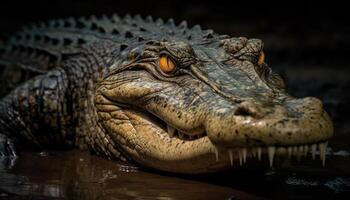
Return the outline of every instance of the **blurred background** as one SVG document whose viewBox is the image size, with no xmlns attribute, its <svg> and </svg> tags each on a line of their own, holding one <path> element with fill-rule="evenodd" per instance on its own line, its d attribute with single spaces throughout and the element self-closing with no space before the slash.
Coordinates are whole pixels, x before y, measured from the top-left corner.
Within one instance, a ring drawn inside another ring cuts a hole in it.
<svg viewBox="0 0 350 200">
<path fill-rule="evenodd" d="M 13 0 L 7 1 L 2 0 L 0 4 L 0 43 L 22 26 L 32 22 L 44 21 L 49 19 L 74 17 L 117 13 L 121 16 L 128 14 L 139 14 L 143 16 L 151 15 L 155 18 L 160 17 L 164 19 L 172 18 L 178 23 L 186 19 L 190 26 L 199 24 L 205 29 L 212 29 L 221 34 L 227 34 L 233 36 L 243 36 L 251 38 L 259 38 L 264 41 L 266 58 L 267 62 L 273 70 L 281 74 L 285 79 L 289 92 L 296 96 L 315 96 L 323 100 L 326 109 L 334 121 L 335 129 L 335 137 L 331 140 L 329 151 L 346 157 L 340 159 L 331 157 L 326 170 L 317 171 L 315 175 L 325 172 L 334 177 L 342 176 L 341 183 L 350 189 L 350 162 L 349 158 L 350 146 L 350 70 L 349 66 L 350 44 L 349 8 L 345 1 L 313 1 L 309 0 L 299 1 L 221 1 L 217 0 L 207 1 L 196 1 L 192 0 L 180 1 L 175 0 L 171 1 L 162 0 L 150 1 L 122 0 L 48 0 L 26 1 Z M 276 185 L 271 186 L 272 191 L 279 184 L 278 180 Z M 325 193 L 321 187 L 320 197 Z M 246 184 L 249 189 L 251 182 L 247 181 Z M 263 193 L 263 188 L 256 189 Z M 213 178 L 212 181 L 221 184 Z M 241 179 L 237 185 L 242 185 Z M 310 168 L 308 173 L 315 170 Z"/>
</svg>

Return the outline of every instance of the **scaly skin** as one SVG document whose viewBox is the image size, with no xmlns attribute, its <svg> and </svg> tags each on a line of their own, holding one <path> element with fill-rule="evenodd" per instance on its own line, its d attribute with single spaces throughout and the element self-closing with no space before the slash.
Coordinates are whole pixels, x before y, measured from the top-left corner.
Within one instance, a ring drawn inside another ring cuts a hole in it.
<svg viewBox="0 0 350 200">
<path fill-rule="evenodd" d="M 310 150 L 314 152 L 317 144 L 324 160 L 325 142 L 333 135 L 332 123 L 327 114 L 323 109 L 321 101 L 313 97 L 295 98 L 287 93 L 282 79 L 268 67 L 264 60 L 263 43 L 257 39 L 236 38 L 217 34 L 210 30 L 203 30 L 198 26 L 189 29 L 184 21 L 177 27 L 171 19 L 165 23 L 159 19 L 155 21 L 149 17 L 143 20 L 140 16 L 119 18 L 116 14 L 110 17 L 58 20 L 28 28 L 18 33 L 2 46 L 0 60 L 2 75 L 2 94 L 6 94 L 0 103 L 0 128 L 2 151 L 3 155 L 15 152 L 13 140 L 21 147 L 61 149 L 80 147 L 113 159 L 136 163 L 143 166 L 165 171 L 185 173 L 197 173 L 222 170 L 238 163 L 244 163 L 248 155 L 267 154 L 272 165 L 274 153 L 300 156 Z M 172 61 L 175 67 L 170 73 L 162 70 L 160 60 L 164 56 Z"/>
</svg>

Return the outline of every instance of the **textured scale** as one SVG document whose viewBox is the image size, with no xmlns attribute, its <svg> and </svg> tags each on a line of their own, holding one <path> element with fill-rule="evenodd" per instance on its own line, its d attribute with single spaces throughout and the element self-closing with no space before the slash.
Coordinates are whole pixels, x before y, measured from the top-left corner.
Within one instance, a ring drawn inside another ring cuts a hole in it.
<svg viewBox="0 0 350 200">
<path fill-rule="evenodd" d="M 184 20 L 177 28 L 173 19 L 169 19 L 166 24 L 159 17 L 154 24 L 152 17 L 148 17 L 144 20 L 139 14 L 134 17 L 127 15 L 123 18 L 115 14 L 109 17 L 105 15 L 98 17 L 93 15 L 89 17 L 83 17 L 76 19 L 73 18 L 53 20 L 46 22 L 35 23 L 14 34 L 4 46 L 0 45 L 1 53 L 0 60 L 1 72 L 8 66 L 7 70 L 17 70 L 22 65 L 28 65 L 29 62 L 31 67 L 22 68 L 19 70 L 24 71 L 44 72 L 57 66 L 59 66 L 64 58 L 76 54 L 82 51 L 82 47 L 102 40 L 122 45 L 134 41 L 142 41 L 148 39 L 158 39 L 161 35 L 174 34 L 174 37 L 182 37 L 186 40 L 188 39 L 186 33 L 181 30 L 187 28 L 187 24 Z M 23 80 L 20 80 L 8 86 L 6 83 L 2 83 L 2 91 L 11 91 L 16 85 L 34 76 L 30 75 Z M 194 26 L 192 31 L 197 35 L 205 34 L 198 26 Z M 32 75 L 37 75 L 37 72 Z"/>
</svg>

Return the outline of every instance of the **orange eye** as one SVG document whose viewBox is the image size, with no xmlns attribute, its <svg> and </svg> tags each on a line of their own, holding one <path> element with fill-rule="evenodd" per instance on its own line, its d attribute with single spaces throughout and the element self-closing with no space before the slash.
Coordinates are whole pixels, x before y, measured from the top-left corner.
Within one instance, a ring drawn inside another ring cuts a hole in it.
<svg viewBox="0 0 350 200">
<path fill-rule="evenodd" d="M 265 55 L 263 51 L 261 51 L 259 56 L 258 63 L 260 65 L 262 65 L 265 61 Z"/>
<path fill-rule="evenodd" d="M 159 60 L 159 64 L 160 68 L 164 73 L 168 74 L 174 71 L 176 67 L 176 65 L 172 59 L 165 55 L 161 55 L 160 59 Z"/>
</svg>

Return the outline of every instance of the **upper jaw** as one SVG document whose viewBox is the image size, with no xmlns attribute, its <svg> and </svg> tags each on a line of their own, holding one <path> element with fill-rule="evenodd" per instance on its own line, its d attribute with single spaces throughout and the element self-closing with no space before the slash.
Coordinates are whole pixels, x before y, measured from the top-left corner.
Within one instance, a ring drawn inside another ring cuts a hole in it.
<svg viewBox="0 0 350 200">
<path fill-rule="evenodd" d="M 304 145 L 316 143 L 329 139 L 333 134 L 333 125 L 327 113 L 323 110 L 322 105 L 318 99 L 309 97 L 311 98 L 297 99 L 289 102 L 282 106 L 278 105 L 272 107 L 267 110 L 263 108 L 259 110 L 259 114 L 255 116 L 253 112 L 249 115 L 230 115 L 213 113 L 208 119 L 206 125 L 206 129 L 208 136 L 215 145 L 220 146 L 225 146 L 229 147 L 234 146 L 239 147 L 272 146 L 270 145 L 281 146 L 287 146 Z"/>
<path fill-rule="evenodd" d="M 232 115 L 229 117 L 225 114 L 213 114 L 208 116 L 206 123 L 204 137 L 210 141 L 213 157 L 219 161 L 219 157 L 223 156 L 233 164 L 236 154 L 241 165 L 250 157 L 256 156 L 259 160 L 262 154 L 267 154 L 269 160 L 270 166 L 272 166 L 275 155 L 284 155 L 289 157 L 294 156 L 298 158 L 305 156 L 310 152 L 314 159 L 317 148 L 320 152 L 320 158 L 324 164 L 328 139 L 333 135 L 333 125 L 327 113 L 323 110 L 322 105 L 318 99 L 314 98 L 304 98 L 291 100 L 283 106 L 279 105 L 274 106 L 273 111 L 266 112 L 260 109 L 250 111 L 253 116 L 242 116 Z M 169 135 L 174 136 L 175 129 L 171 125 L 167 125 Z M 180 135 L 178 139 L 186 140 L 186 137 Z M 262 112 L 255 114 L 253 113 L 258 111 Z M 264 115 L 260 113 L 269 113 Z M 188 136 L 189 134 L 183 133 Z"/>
</svg>

